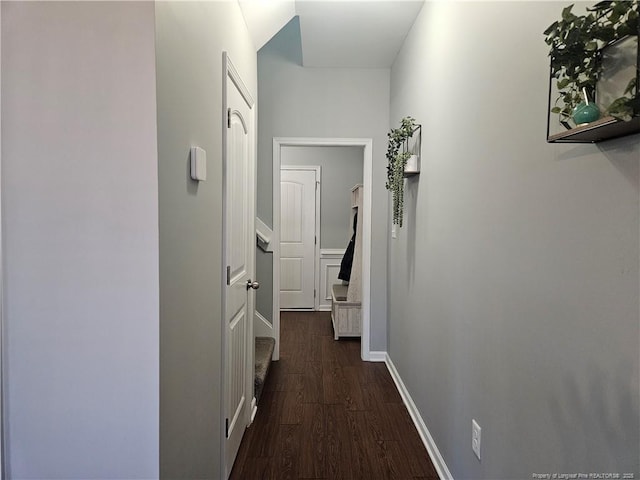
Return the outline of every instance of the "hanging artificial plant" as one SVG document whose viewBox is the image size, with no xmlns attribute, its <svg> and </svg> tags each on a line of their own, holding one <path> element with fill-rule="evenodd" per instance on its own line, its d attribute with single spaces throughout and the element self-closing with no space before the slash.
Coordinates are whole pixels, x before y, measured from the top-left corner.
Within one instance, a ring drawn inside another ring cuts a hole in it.
<svg viewBox="0 0 640 480">
<path fill-rule="evenodd" d="M 392 192 L 393 206 L 393 223 L 402 227 L 403 221 L 404 174 L 406 164 L 411 155 L 407 147 L 407 140 L 412 136 L 416 126 L 415 119 L 409 116 L 402 119 L 400 128 L 390 130 L 388 134 L 388 147 L 386 155 L 388 161 L 387 172 L 387 181 L 385 187 Z"/>
<path fill-rule="evenodd" d="M 550 112 L 559 114 L 561 122 L 569 129 L 567 122 L 571 117 L 573 110 L 582 102 L 589 102 L 583 96 L 594 99 L 596 86 L 602 72 L 601 52 L 602 48 L 627 36 L 638 36 L 640 27 L 639 22 L 639 0 L 612 0 L 602 1 L 587 9 L 587 15 L 577 15 L 572 12 L 573 4 L 563 9 L 561 20 L 554 22 L 544 31 L 545 41 L 550 47 L 551 67 L 551 76 L 557 80 L 558 97 Z M 601 105 L 606 114 L 621 120 L 629 121 L 638 109 L 638 89 L 636 75 L 629 82 L 621 97 L 612 102 L 609 106 Z"/>
</svg>

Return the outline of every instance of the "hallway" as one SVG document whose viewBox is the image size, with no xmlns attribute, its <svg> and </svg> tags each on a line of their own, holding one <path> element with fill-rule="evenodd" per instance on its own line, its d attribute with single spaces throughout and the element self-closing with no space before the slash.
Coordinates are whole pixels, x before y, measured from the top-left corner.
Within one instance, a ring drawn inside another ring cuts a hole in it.
<svg viewBox="0 0 640 480">
<path fill-rule="evenodd" d="M 231 476 L 233 480 L 276 479 L 400 479 L 438 479 L 433 466 L 384 363 L 361 362 L 359 339 L 334 340 L 329 312 L 283 312 L 281 316 L 281 360 L 272 364 L 254 423 L 245 433 Z"/>
</svg>

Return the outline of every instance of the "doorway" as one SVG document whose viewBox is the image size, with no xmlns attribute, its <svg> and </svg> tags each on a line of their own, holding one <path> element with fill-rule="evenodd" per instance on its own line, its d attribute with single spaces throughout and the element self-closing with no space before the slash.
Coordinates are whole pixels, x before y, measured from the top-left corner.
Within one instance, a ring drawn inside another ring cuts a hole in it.
<svg viewBox="0 0 640 480">
<path fill-rule="evenodd" d="M 372 155 L 372 138 L 274 138 L 273 143 L 273 235 L 274 239 L 273 266 L 273 327 L 276 343 L 274 355 L 274 359 L 279 359 L 280 327 L 280 265 L 281 189 L 280 174 L 282 163 L 282 151 L 284 147 L 295 146 L 353 146 L 362 148 L 363 156 L 363 183 L 364 187 L 362 221 L 363 232 L 362 291 L 362 321 L 361 358 L 366 361 L 371 360 L 370 343 L 370 285 L 371 251 Z"/>
</svg>

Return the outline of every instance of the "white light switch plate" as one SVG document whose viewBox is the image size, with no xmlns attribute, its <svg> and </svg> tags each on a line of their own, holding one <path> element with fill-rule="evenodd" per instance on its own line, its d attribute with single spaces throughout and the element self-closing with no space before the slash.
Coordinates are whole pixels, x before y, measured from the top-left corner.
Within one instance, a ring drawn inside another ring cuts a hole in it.
<svg viewBox="0 0 640 480">
<path fill-rule="evenodd" d="M 191 147 L 190 155 L 191 165 L 191 179 L 199 181 L 206 181 L 206 151 L 199 147 Z"/>
<path fill-rule="evenodd" d="M 481 458 L 480 450 L 481 444 L 481 428 L 477 422 L 472 418 L 472 449 L 479 461 Z"/>
</svg>

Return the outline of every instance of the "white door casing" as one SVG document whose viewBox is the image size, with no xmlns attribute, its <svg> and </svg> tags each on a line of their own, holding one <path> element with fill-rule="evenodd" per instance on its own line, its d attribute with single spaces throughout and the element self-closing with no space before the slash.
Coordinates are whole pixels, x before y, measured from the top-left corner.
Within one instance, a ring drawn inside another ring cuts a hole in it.
<svg viewBox="0 0 640 480">
<path fill-rule="evenodd" d="M 315 309 L 316 271 L 316 250 L 319 234 L 319 217 L 317 196 L 319 193 L 320 167 L 307 167 L 281 166 L 280 255 L 280 309 Z"/>
<path fill-rule="evenodd" d="M 223 196 L 224 210 L 223 231 L 225 276 L 224 315 L 224 347 L 223 426 L 225 430 L 224 451 L 224 478 L 228 478 L 246 427 L 250 423 L 251 405 L 253 396 L 254 354 L 253 342 L 254 290 L 247 285 L 254 280 L 255 263 L 255 122 L 254 101 L 227 55 L 223 52 L 223 103 L 225 115 L 223 129 Z"/>
<path fill-rule="evenodd" d="M 281 148 L 288 146 L 356 146 L 363 147 L 363 206 L 362 225 L 363 229 L 362 258 L 362 323 L 361 358 L 366 361 L 378 360 L 372 356 L 370 348 L 370 296 L 371 256 L 371 222 L 373 161 L 372 152 L 373 141 L 369 138 L 286 138 L 274 137 L 273 142 L 273 241 L 274 246 L 273 259 L 273 329 L 276 342 L 273 360 L 279 359 L 280 333 L 280 289 L 279 285 L 280 277 L 279 247 L 280 209 L 280 180 L 279 175 L 281 167 Z"/>
<path fill-rule="evenodd" d="M 4 340 L 3 335 L 4 328 L 3 311 L 3 273 L 2 224 L 2 204 L 1 200 L 2 196 L 0 187 L 0 480 L 5 479 L 4 450 L 4 404 L 3 400 L 4 396 L 4 386 L 3 363 L 2 359 L 4 358 L 3 349 Z M 1 157 L 2 145 L 1 133 L 2 129 L 0 119 L 0 186 L 1 184 L 1 179 L 2 161 Z M 0 112 L 1 110 L 1 93 L 2 89 L 1 52 L 0 54 Z M 0 43 L 1 45 L 2 6 L 0 1 Z M 2 51 L 0 44 L 0 52 Z"/>
</svg>

